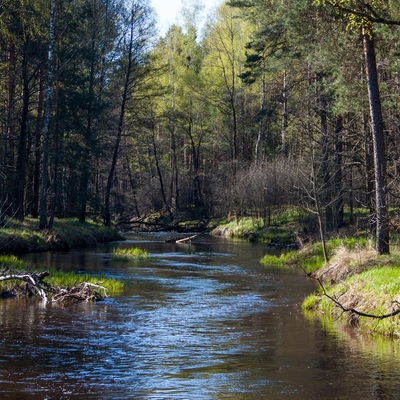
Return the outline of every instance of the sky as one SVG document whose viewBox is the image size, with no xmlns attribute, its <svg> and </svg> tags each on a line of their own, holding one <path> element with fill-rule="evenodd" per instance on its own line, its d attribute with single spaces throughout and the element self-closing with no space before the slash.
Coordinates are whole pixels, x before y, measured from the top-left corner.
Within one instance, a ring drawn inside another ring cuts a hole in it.
<svg viewBox="0 0 400 400">
<path fill-rule="evenodd" d="M 163 35 L 167 32 L 169 26 L 176 23 L 179 23 L 182 5 L 185 0 L 151 0 L 151 5 L 155 10 L 157 14 L 158 18 L 158 22 L 157 26 L 160 31 L 160 34 Z M 203 13 L 204 18 L 209 14 L 212 9 L 222 3 L 222 0 L 201 0 L 201 1 L 205 7 L 205 11 Z"/>
</svg>

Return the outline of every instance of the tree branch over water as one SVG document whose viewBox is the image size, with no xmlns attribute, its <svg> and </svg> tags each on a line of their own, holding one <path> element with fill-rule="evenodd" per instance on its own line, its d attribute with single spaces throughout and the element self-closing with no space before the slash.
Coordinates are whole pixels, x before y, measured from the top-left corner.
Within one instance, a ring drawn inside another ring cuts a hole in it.
<svg viewBox="0 0 400 400">
<path fill-rule="evenodd" d="M 381 320 L 395 316 L 400 314 L 400 303 L 395 300 L 391 303 L 396 306 L 390 313 L 378 315 L 374 314 L 366 313 L 358 310 L 352 307 L 347 307 L 340 302 L 337 298 L 328 294 L 323 283 L 321 279 L 316 277 L 309 273 L 308 273 L 303 269 L 304 272 L 310 277 L 318 282 L 322 290 L 324 296 L 325 296 L 329 299 L 334 302 L 336 306 L 346 313 L 358 315 L 358 316 Z"/>
</svg>

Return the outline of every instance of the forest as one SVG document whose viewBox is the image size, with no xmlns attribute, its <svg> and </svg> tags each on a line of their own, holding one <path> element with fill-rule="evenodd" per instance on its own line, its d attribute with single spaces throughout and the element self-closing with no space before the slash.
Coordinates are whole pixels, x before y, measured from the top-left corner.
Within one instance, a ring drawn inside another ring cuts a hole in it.
<svg viewBox="0 0 400 400">
<path fill-rule="evenodd" d="M 318 216 L 320 231 L 337 231 L 344 223 L 344 210 L 349 214 L 348 222 L 353 223 L 355 210 L 368 209 L 370 229 L 376 236 L 378 254 L 389 253 L 389 209 L 399 207 L 400 173 L 400 51 L 399 47 L 400 1 L 360 0 L 229 0 L 219 7 L 200 33 L 197 28 L 201 7 L 198 2 L 187 2 L 182 25 L 174 25 L 161 37 L 156 33 L 154 12 L 146 0 L 2 0 L 0 6 L 0 225 L 8 216 L 21 220 L 28 216 L 38 219 L 39 229 L 51 227 L 55 218 L 75 217 L 82 221 L 92 218 L 110 226 L 123 216 L 144 219 L 158 214 L 172 220 L 181 213 L 200 218 L 217 216 L 256 217 L 269 224 L 275 212 L 283 207 L 300 207 Z"/>
</svg>

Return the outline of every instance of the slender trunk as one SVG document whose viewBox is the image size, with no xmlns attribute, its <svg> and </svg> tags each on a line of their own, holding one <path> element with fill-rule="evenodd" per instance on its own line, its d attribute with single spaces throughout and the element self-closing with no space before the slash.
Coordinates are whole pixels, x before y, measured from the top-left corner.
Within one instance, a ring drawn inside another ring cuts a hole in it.
<svg viewBox="0 0 400 400">
<path fill-rule="evenodd" d="M 286 140 L 286 133 L 288 125 L 288 114 L 287 93 L 287 74 L 286 70 L 284 70 L 283 75 L 283 79 L 282 100 L 282 108 L 283 106 L 282 115 L 282 123 L 281 144 L 281 151 L 282 155 L 286 157 L 288 152 Z"/>
<path fill-rule="evenodd" d="M 376 218 L 376 250 L 377 254 L 389 254 L 389 226 L 387 201 L 385 144 L 381 104 L 375 52 L 373 37 L 372 25 L 367 26 L 363 25 L 363 35 L 364 53 L 366 65 L 366 71 L 370 109 L 374 151 L 375 182 Z"/>
<path fill-rule="evenodd" d="M 104 217 L 104 225 L 110 227 L 111 225 L 110 196 L 114 178 L 114 175 L 118 159 L 119 149 L 124 127 L 125 114 L 127 103 L 130 87 L 130 82 L 133 65 L 133 49 L 134 19 L 132 13 L 131 19 L 130 34 L 128 52 L 128 64 L 126 68 L 124 86 L 122 95 L 120 112 L 115 143 L 111 165 L 108 176 L 107 181 L 105 194 Z"/>
<path fill-rule="evenodd" d="M 171 113 L 170 122 L 171 144 L 172 162 L 171 175 L 172 173 L 171 180 L 171 196 L 172 204 L 176 203 L 175 204 L 175 209 L 179 210 L 180 206 L 180 197 L 179 172 L 178 168 L 176 144 L 175 125 L 175 85 L 173 80 L 172 94 Z"/>
<path fill-rule="evenodd" d="M 371 235 L 375 236 L 376 232 L 376 219 L 374 201 L 374 174 L 373 157 L 372 140 L 368 122 L 368 115 L 364 113 L 363 118 L 364 145 L 365 163 L 365 179 L 367 202 L 369 209 L 369 223 L 370 225 L 369 230 Z"/>
<path fill-rule="evenodd" d="M 4 133 L 3 163 L 2 168 L 3 174 L 0 175 L 1 182 L 0 193 L 1 210 L 0 211 L 0 225 L 4 225 L 4 218 L 6 214 L 9 215 L 12 208 L 12 185 L 14 181 L 11 171 L 13 171 L 14 165 L 13 147 L 15 126 L 14 110 L 15 104 L 16 80 L 16 64 L 17 60 L 15 47 L 14 43 L 10 40 L 8 54 L 8 74 L 7 107 L 7 112 L 6 123 Z"/>
<path fill-rule="evenodd" d="M 40 175 L 41 153 L 41 135 L 42 131 L 41 129 L 43 121 L 42 122 L 43 112 L 44 98 L 43 69 L 43 65 L 40 67 L 39 90 L 36 126 L 35 130 L 34 161 L 33 184 L 32 213 L 32 217 L 36 219 L 39 215 L 39 204 L 40 182 Z"/>
<path fill-rule="evenodd" d="M 315 212 L 317 215 L 319 230 L 322 247 L 325 264 L 328 262 L 328 255 L 327 251 L 326 242 L 325 230 L 322 212 L 322 209 L 317 188 L 317 178 L 315 170 L 315 161 L 313 155 L 312 160 L 312 193 L 313 199 L 315 206 Z"/>
<path fill-rule="evenodd" d="M 259 163 L 260 155 L 260 147 L 263 134 L 263 121 L 262 114 L 264 110 L 265 102 L 265 91 L 266 87 L 265 76 L 265 60 L 263 60 L 263 69 L 261 81 L 261 93 L 259 111 L 259 115 L 258 132 L 256 144 L 255 149 L 255 161 L 257 165 Z"/>
<path fill-rule="evenodd" d="M 132 173 L 128 156 L 126 156 L 126 162 L 129 179 L 133 196 L 133 201 L 136 214 L 137 218 L 140 219 L 140 213 L 138 205 L 136 189 L 136 185 L 137 186 L 133 177 Z"/>
<path fill-rule="evenodd" d="M 160 166 L 157 148 L 155 137 L 155 129 L 153 125 L 152 130 L 152 137 L 153 153 L 155 160 L 156 167 L 158 178 L 159 178 L 160 186 L 161 193 L 164 205 L 172 221 L 173 215 L 170 207 L 168 203 L 164 185 L 163 178 Z"/>
<path fill-rule="evenodd" d="M 338 117 L 336 121 L 335 136 L 335 161 L 334 159 L 335 168 L 334 182 L 335 188 L 335 221 L 336 229 L 339 229 L 343 224 L 344 211 L 343 188 L 342 160 L 343 144 L 341 137 L 343 129 L 343 117 Z"/>
<path fill-rule="evenodd" d="M 332 228 L 333 212 L 330 204 L 332 195 L 330 179 L 329 162 L 329 145 L 328 122 L 328 101 L 327 96 L 324 92 L 322 79 L 322 75 L 318 73 L 317 79 L 321 89 L 319 96 L 320 117 L 322 150 L 321 163 L 321 170 L 324 189 L 324 195 L 321 200 L 325 206 L 325 212 L 326 228 L 329 232 Z"/>
<path fill-rule="evenodd" d="M 40 207 L 40 214 L 39 229 L 46 229 L 48 224 L 47 215 L 47 196 L 48 174 L 48 161 L 49 131 L 52 97 L 53 75 L 53 64 L 54 54 L 53 54 L 55 35 L 55 0 L 51 0 L 50 20 L 49 27 L 48 63 L 47 83 L 44 116 L 43 139 L 43 148 L 42 171 L 42 183 Z"/>
<path fill-rule="evenodd" d="M 23 47 L 22 62 L 22 90 L 23 94 L 22 99 L 23 104 L 21 116 L 21 124 L 18 147 L 16 169 L 15 192 L 14 198 L 15 200 L 15 217 L 23 221 L 25 212 L 24 207 L 26 174 L 27 152 L 27 127 L 29 107 L 30 97 L 29 85 L 28 68 L 27 47 L 28 43 L 25 43 Z"/>
<path fill-rule="evenodd" d="M 94 114 L 93 116 L 94 108 L 94 93 L 95 69 L 96 34 L 97 35 L 95 27 L 92 27 L 91 39 L 90 56 L 89 88 L 88 95 L 88 105 L 86 129 L 84 137 L 85 146 L 84 155 L 82 161 L 81 175 L 79 193 L 78 218 L 80 222 L 85 222 L 86 218 L 86 211 L 88 199 L 89 183 L 91 173 L 93 142 L 93 124 Z M 96 10 L 96 3 L 93 3 L 93 9 Z"/>
</svg>

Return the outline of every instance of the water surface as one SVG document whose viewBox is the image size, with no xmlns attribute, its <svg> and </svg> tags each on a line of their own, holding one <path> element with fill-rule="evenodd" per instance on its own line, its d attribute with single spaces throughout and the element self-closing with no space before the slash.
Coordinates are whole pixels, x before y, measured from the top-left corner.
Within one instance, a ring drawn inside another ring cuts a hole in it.
<svg viewBox="0 0 400 400">
<path fill-rule="evenodd" d="M 338 324 L 323 324 L 319 321 L 305 318 L 300 309 L 301 300 L 316 287 L 299 271 L 283 268 L 267 268 L 260 265 L 259 259 L 269 250 L 263 245 L 203 236 L 196 237 L 191 245 L 164 243 L 165 236 L 132 235 L 128 241 L 106 245 L 95 249 L 55 253 L 30 254 L 24 257 L 34 263 L 87 273 L 112 276 L 125 281 L 128 288 L 123 295 L 94 304 L 79 304 L 71 306 L 46 305 L 30 300 L 6 300 L 0 302 L 0 321 L 2 332 L 0 347 L 0 399 L 247 399 L 329 399 L 398 399 L 400 391 L 399 374 L 400 361 L 399 344 L 388 341 L 372 341 Z M 123 263 L 110 260 L 114 246 L 147 248 L 151 258 L 145 261 Z"/>
</svg>

